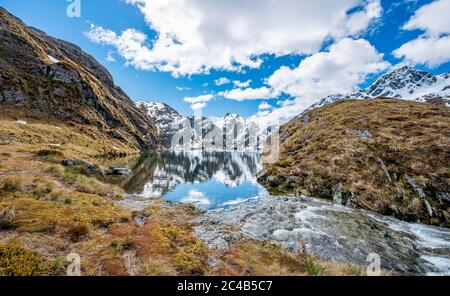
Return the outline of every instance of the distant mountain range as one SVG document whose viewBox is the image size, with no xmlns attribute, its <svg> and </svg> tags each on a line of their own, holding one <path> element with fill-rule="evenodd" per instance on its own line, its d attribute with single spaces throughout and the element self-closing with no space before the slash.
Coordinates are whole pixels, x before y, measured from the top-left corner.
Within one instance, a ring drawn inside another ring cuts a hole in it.
<svg viewBox="0 0 450 296">
<path fill-rule="evenodd" d="M 344 100 L 359 99 L 370 99 L 380 97 L 384 97 L 398 99 L 417 100 L 415 101 L 426 102 L 440 101 L 448 106 L 450 98 L 450 74 L 448 73 L 438 75 L 434 75 L 428 72 L 416 69 L 409 66 L 405 66 L 395 69 L 379 77 L 375 82 L 365 89 L 356 92 L 345 94 L 333 94 L 322 99 L 308 108 L 305 112 L 333 103 Z"/>
<path fill-rule="evenodd" d="M 172 148 L 176 150 L 186 149 L 191 150 L 198 150 L 202 149 L 209 150 L 261 150 L 264 146 L 268 132 L 265 130 L 260 130 L 254 122 L 248 122 L 242 117 L 236 114 L 228 113 L 224 116 L 216 120 L 205 117 L 201 118 L 187 117 L 182 117 L 177 111 L 166 104 L 155 102 L 147 102 L 141 101 L 136 103 L 137 107 L 146 112 L 149 117 L 151 117 L 156 124 L 162 138 L 163 145 L 167 148 Z"/>
<path fill-rule="evenodd" d="M 217 130 L 222 132 L 224 149 L 233 150 L 258 150 L 263 148 L 268 135 L 270 131 L 261 130 L 252 122 L 248 122 L 242 117 L 236 114 L 229 113 L 215 121 L 208 118 L 196 119 L 189 117 L 182 117 L 177 111 L 166 104 L 155 102 L 137 102 L 137 106 L 148 114 L 156 123 L 158 130 L 162 134 L 164 146 L 171 147 L 171 140 L 175 134 L 183 134 L 190 141 L 180 142 L 171 148 L 180 149 L 208 149 L 202 140 L 212 131 Z M 379 77 L 375 82 L 365 89 L 351 93 L 330 95 L 318 101 L 301 114 L 305 114 L 309 111 L 330 104 L 346 100 L 360 100 L 384 97 L 398 99 L 413 100 L 430 103 L 437 103 L 449 105 L 450 95 L 450 73 L 436 75 L 407 66 L 395 69 Z M 227 143 L 232 145 L 227 147 Z"/>
</svg>

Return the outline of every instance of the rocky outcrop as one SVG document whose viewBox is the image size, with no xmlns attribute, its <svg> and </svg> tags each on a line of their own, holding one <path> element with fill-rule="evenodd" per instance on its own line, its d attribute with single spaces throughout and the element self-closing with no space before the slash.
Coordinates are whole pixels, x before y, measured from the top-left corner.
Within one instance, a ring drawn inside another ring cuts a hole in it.
<svg viewBox="0 0 450 296">
<path fill-rule="evenodd" d="M 31 118 L 62 121 L 69 123 L 96 126 L 99 132 L 120 140 L 134 148 L 142 150 L 152 150 L 158 146 L 157 133 L 155 125 L 151 119 L 146 116 L 114 82 L 110 73 L 92 57 L 71 43 L 48 36 L 43 32 L 28 26 L 2 8 L 0 8 L 0 102 L 3 110 L 9 110 L 13 115 L 15 110 L 20 110 L 21 114 Z"/>
</svg>

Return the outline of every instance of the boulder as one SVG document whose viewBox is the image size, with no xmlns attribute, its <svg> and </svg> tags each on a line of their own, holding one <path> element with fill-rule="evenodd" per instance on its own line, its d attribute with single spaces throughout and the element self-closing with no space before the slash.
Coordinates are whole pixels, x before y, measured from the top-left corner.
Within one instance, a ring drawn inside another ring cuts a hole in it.
<svg viewBox="0 0 450 296">
<path fill-rule="evenodd" d="M 132 172 L 132 170 L 130 168 L 126 167 L 110 167 L 111 173 L 111 174 L 115 175 L 126 176 L 131 174 Z"/>
<path fill-rule="evenodd" d="M 94 176 L 102 178 L 105 178 L 106 176 L 105 172 L 100 168 L 97 166 L 83 161 L 70 159 L 64 159 L 61 163 L 63 166 L 72 167 L 76 166 L 79 172 L 82 174 L 89 176 Z"/>
<path fill-rule="evenodd" d="M 106 176 L 105 172 L 101 169 L 98 166 L 87 163 L 83 163 L 81 167 L 81 172 L 86 175 L 91 176 L 96 176 L 101 178 L 105 178 Z"/>
</svg>

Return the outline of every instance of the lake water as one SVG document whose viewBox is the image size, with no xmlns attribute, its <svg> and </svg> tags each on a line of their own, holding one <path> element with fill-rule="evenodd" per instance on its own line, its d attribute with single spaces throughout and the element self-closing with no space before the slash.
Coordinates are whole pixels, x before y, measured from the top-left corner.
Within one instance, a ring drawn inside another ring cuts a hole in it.
<svg viewBox="0 0 450 296">
<path fill-rule="evenodd" d="M 325 201 L 307 197 L 294 197 L 272 196 L 256 182 L 256 174 L 263 168 L 258 153 L 236 152 L 212 152 L 190 151 L 188 152 L 163 152 L 159 154 L 119 159 L 105 160 L 104 166 L 129 166 L 132 170 L 132 175 L 112 178 L 112 182 L 124 188 L 128 195 L 120 204 L 127 208 L 138 209 L 144 208 L 155 199 L 160 198 L 194 204 L 207 211 L 197 222 L 196 235 L 213 248 L 226 248 L 228 242 L 237 238 L 227 230 L 231 224 L 237 227 L 241 233 L 259 240 L 266 240 L 280 244 L 295 252 L 301 243 L 305 244 L 309 252 L 326 259 L 365 265 L 367 256 L 373 253 L 379 254 L 381 258 L 381 266 L 388 270 L 425 274 L 450 275 L 450 229 L 405 222 L 364 210 L 348 208 Z"/>
<path fill-rule="evenodd" d="M 111 182 L 120 185 L 128 194 L 128 198 L 122 202 L 131 207 L 141 208 L 146 206 L 152 199 L 160 198 L 194 204 L 201 209 L 208 210 L 229 206 L 260 196 L 266 190 L 256 182 L 256 175 L 262 168 L 259 154 L 250 152 L 212 152 L 194 151 L 178 152 L 166 151 L 156 155 L 147 155 L 131 158 L 110 160 L 106 165 L 117 166 L 125 165 L 130 167 L 133 173 L 129 176 L 123 177 L 113 177 Z"/>
</svg>

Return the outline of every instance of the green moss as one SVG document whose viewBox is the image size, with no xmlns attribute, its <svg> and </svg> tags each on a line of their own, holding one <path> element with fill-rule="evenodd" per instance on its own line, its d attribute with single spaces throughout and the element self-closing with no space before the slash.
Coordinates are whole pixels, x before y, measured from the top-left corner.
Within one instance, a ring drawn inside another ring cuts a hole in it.
<svg viewBox="0 0 450 296">
<path fill-rule="evenodd" d="M 48 267 L 42 259 L 41 255 L 37 252 L 28 249 L 24 247 L 17 243 L 9 243 L 0 245 L 0 275 L 5 276 L 33 276 L 48 275 Z"/>
<path fill-rule="evenodd" d="M 315 261 L 312 257 L 308 257 L 305 261 L 305 267 L 308 274 L 308 275 L 315 276 L 320 276 L 322 273 L 322 269 Z"/>
</svg>

